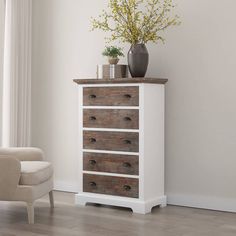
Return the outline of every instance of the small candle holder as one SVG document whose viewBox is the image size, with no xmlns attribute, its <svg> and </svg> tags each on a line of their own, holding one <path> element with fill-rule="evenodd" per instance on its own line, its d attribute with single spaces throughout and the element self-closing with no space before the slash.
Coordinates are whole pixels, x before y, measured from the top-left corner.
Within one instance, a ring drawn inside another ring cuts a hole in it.
<svg viewBox="0 0 236 236">
<path fill-rule="evenodd" d="M 127 78 L 128 76 L 128 66 L 126 65 L 113 65 L 109 64 L 107 65 L 97 65 L 97 78 L 100 79 L 110 79 L 123 78 Z"/>
</svg>

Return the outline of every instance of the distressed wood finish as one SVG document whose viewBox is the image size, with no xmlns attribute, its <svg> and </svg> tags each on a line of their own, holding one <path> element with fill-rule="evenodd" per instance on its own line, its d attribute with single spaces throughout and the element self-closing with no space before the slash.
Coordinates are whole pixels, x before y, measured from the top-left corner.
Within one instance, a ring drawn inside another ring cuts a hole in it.
<svg viewBox="0 0 236 236">
<path fill-rule="evenodd" d="M 106 150 L 119 151 L 134 152 L 138 152 L 139 150 L 139 133 L 133 132 L 118 132 L 96 131 L 83 131 L 83 148 L 85 149 Z"/>
<path fill-rule="evenodd" d="M 114 79 L 74 79 L 73 81 L 78 84 L 84 85 L 89 84 L 115 84 L 138 83 L 142 83 L 159 84 L 164 84 L 168 82 L 168 79 L 162 78 L 118 78 Z"/>
<path fill-rule="evenodd" d="M 134 86 L 130 87 L 87 87 L 83 88 L 83 105 L 86 106 L 139 106 L 139 87 L 135 86 L 133 87 Z"/>
<path fill-rule="evenodd" d="M 134 178 L 115 177 L 113 176 L 92 175 L 90 175 L 92 174 L 83 174 L 83 191 L 86 192 L 105 194 L 110 195 L 127 197 L 136 198 L 139 196 L 138 191 L 139 186 L 138 185 L 138 179 Z"/>
<path fill-rule="evenodd" d="M 108 128 L 129 129 L 138 129 L 139 127 L 139 110 L 117 109 L 107 109 L 103 110 L 99 109 L 84 109 L 83 112 L 83 127 L 94 128 Z"/>
<path fill-rule="evenodd" d="M 120 155 L 114 154 L 94 153 L 84 152 L 83 155 L 83 170 L 88 171 L 106 172 L 111 173 L 125 174 L 132 175 L 138 175 L 139 173 L 139 161 L 138 156 L 132 155 Z"/>
</svg>

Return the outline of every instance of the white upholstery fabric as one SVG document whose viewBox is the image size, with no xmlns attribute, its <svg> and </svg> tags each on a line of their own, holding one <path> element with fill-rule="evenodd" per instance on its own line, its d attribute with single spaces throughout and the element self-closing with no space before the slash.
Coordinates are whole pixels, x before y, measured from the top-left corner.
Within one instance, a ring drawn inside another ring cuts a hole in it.
<svg viewBox="0 0 236 236">
<path fill-rule="evenodd" d="M 52 191 L 53 187 L 53 177 L 51 177 L 51 178 L 44 182 L 38 185 L 34 185 L 30 186 L 26 185 L 18 185 L 15 194 L 12 198 L 11 200 L 14 201 L 24 201 L 29 203 L 30 202 L 32 203 L 36 200 L 40 198 L 51 191 Z"/>
<path fill-rule="evenodd" d="M 51 178 L 53 174 L 53 170 L 52 166 L 49 162 L 33 161 L 21 161 L 21 174 L 19 184 L 22 185 L 37 185 L 42 183 L 46 181 Z"/>
<path fill-rule="evenodd" d="M 27 208 L 29 223 L 32 224 L 34 223 L 34 206 L 33 208 L 34 201 L 40 198 L 44 195 L 49 193 L 50 198 L 50 202 L 52 209 L 54 206 L 52 189 L 53 191 L 53 169 L 51 164 L 47 162 L 43 162 L 43 154 L 42 150 L 35 148 L 0 148 L 0 201 L 25 201 L 27 204 Z"/>
<path fill-rule="evenodd" d="M 0 148 L 0 156 L 7 156 L 15 158 L 19 160 L 20 161 L 43 161 L 44 157 L 44 153 L 40 149 L 36 148 L 16 148 L 10 147 L 12 148 Z"/>
</svg>

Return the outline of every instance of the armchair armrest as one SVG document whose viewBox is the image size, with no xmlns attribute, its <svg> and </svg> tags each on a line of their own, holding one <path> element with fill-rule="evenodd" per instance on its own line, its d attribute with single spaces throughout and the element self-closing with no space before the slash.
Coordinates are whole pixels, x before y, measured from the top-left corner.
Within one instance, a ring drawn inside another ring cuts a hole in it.
<svg viewBox="0 0 236 236">
<path fill-rule="evenodd" d="M 19 160 L 20 161 L 41 161 L 44 159 L 44 155 L 41 149 L 35 148 L 0 148 L 0 157 L 2 156 L 6 156 L 15 158 Z"/>
<path fill-rule="evenodd" d="M 21 168 L 20 161 L 14 158 L 13 158 L 6 156 L 0 156 L 0 200 L 3 200 L 7 201 L 11 200 L 14 196 L 17 186 L 19 182 L 20 176 L 20 172 Z"/>
</svg>

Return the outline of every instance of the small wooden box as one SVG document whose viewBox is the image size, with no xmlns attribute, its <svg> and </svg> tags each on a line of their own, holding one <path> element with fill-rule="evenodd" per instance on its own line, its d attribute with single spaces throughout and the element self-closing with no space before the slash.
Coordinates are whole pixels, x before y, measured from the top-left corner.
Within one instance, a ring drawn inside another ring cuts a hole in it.
<svg viewBox="0 0 236 236">
<path fill-rule="evenodd" d="M 123 78 L 127 78 L 128 76 L 128 66 L 126 65 L 97 65 L 97 78 L 100 79 L 108 79 Z"/>
</svg>

